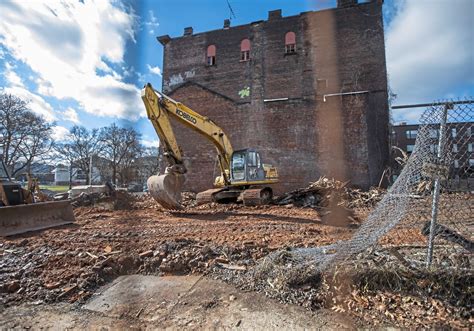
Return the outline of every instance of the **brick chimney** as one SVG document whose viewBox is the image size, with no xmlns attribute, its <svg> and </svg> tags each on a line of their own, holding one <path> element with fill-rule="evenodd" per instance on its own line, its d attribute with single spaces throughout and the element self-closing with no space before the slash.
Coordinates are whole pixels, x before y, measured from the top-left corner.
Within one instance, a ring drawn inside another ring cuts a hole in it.
<svg viewBox="0 0 474 331">
<path fill-rule="evenodd" d="M 224 22 L 223 28 L 225 29 L 229 29 L 230 27 L 230 19 L 225 19 Z"/>
<path fill-rule="evenodd" d="M 268 19 L 269 21 L 277 19 L 282 18 L 282 13 L 281 9 L 279 9 L 277 10 L 269 11 L 268 14 Z"/>
<path fill-rule="evenodd" d="M 337 8 L 345 8 L 357 5 L 358 4 L 358 0 L 337 0 Z"/>
<path fill-rule="evenodd" d="M 193 28 L 191 27 L 187 27 L 185 28 L 184 29 L 184 36 L 188 36 L 193 34 Z"/>
</svg>

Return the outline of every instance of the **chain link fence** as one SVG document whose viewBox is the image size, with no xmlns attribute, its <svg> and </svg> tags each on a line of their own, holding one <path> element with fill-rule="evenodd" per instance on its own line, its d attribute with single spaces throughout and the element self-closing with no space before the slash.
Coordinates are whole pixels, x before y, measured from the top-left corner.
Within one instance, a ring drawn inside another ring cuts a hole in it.
<svg viewBox="0 0 474 331">
<path fill-rule="evenodd" d="M 264 259 L 253 271 L 254 282 L 262 284 L 268 294 L 284 287 L 289 288 L 296 284 L 303 284 L 321 279 L 322 274 L 334 274 L 346 269 L 353 273 L 360 271 L 364 273 L 368 285 L 380 282 L 399 290 L 415 284 L 418 289 L 436 292 L 461 306 L 466 305 L 469 294 L 463 292 L 473 275 L 474 186 L 474 105 L 472 101 L 446 100 L 434 104 L 426 109 L 422 115 L 414 149 L 398 178 L 356 231 L 350 240 L 338 242 L 330 246 L 292 249 L 274 252 Z M 369 274 L 368 270 L 377 270 L 381 272 Z M 414 281 L 407 282 L 409 273 Z"/>
</svg>

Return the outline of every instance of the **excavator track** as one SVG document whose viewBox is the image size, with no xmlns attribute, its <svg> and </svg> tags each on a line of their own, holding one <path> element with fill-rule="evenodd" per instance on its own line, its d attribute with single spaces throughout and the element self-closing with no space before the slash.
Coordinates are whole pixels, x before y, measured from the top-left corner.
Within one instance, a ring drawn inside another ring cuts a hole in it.
<svg viewBox="0 0 474 331">
<path fill-rule="evenodd" d="M 208 203 L 215 202 L 214 199 L 213 195 L 223 190 L 223 188 L 218 188 L 220 189 L 211 189 L 201 192 L 196 195 L 196 201 L 197 205 L 200 205 Z"/>
<path fill-rule="evenodd" d="M 270 188 L 266 187 L 262 188 L 251 188 L 246 190 L 241 193 L 241 197 L 244 205 L 247 206 L 255 206 L 269 204 L 271 201 L 273 196 L 272 191 Z"/>
</svg>

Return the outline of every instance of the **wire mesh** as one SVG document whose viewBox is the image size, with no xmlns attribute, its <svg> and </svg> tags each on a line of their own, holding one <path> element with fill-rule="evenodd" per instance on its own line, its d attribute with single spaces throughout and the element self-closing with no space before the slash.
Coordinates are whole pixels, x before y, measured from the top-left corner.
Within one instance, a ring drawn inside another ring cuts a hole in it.
<svg viewBox="0 0 474 331">
<path fill-rule="evenodd" d="M 275 252 L 267 257 L 256 270 L 255 277 L 284 280 L 288 284 L 305 277 L 313 277 L 318 273 L 343 266 L 370 265 L 423 270 L 428 266 L 434 268 L 453 269 L 457 271 L 467 270 L 472 273 L 473 234 L 474 224 L 474 158 L 473 154 L 474 134 L 474 103 L 466 101 L 447 100 L 436 102 L 425 110 L 421 118 L 414 149 L 396 181 L 350 239 L 327 247 L 304 248 Z M 430 252 L 434 253 L 430 260 Z"/>
</svg>

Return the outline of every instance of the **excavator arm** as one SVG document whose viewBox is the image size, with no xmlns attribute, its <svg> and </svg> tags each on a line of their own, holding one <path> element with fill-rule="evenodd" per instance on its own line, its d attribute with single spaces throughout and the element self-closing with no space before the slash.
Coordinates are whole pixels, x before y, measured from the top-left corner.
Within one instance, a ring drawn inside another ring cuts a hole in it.
<svg viewBox="0 0 474 331">
<path fill-rule="evenodd" d="M 160 176 L 151 176 L 147 183 L 150 194 L 161 204 L 165 207 L 177 209 L 181 208 L 180 200 L 181 189 L 184 182 L 184 175 L 187 170 L 184 164 L 182 152 L 177 142 L 170 120 L 174 119 L 189 128 L 205 137 L 208 140 L 216 147 L 221 174 L 225 184 L 230 184 L 230 165 L 233 149 L 229 139 L 222 129 L 208 118 L 199 114 L 191 109 L 160 92 L 153 89 L 152 85 L 148 83 L 142 90 L 141 96 L 146 108 L 147 115 L 153 125 L 162 145 L 168 164 L 164 175 Z"/>
</svg>

